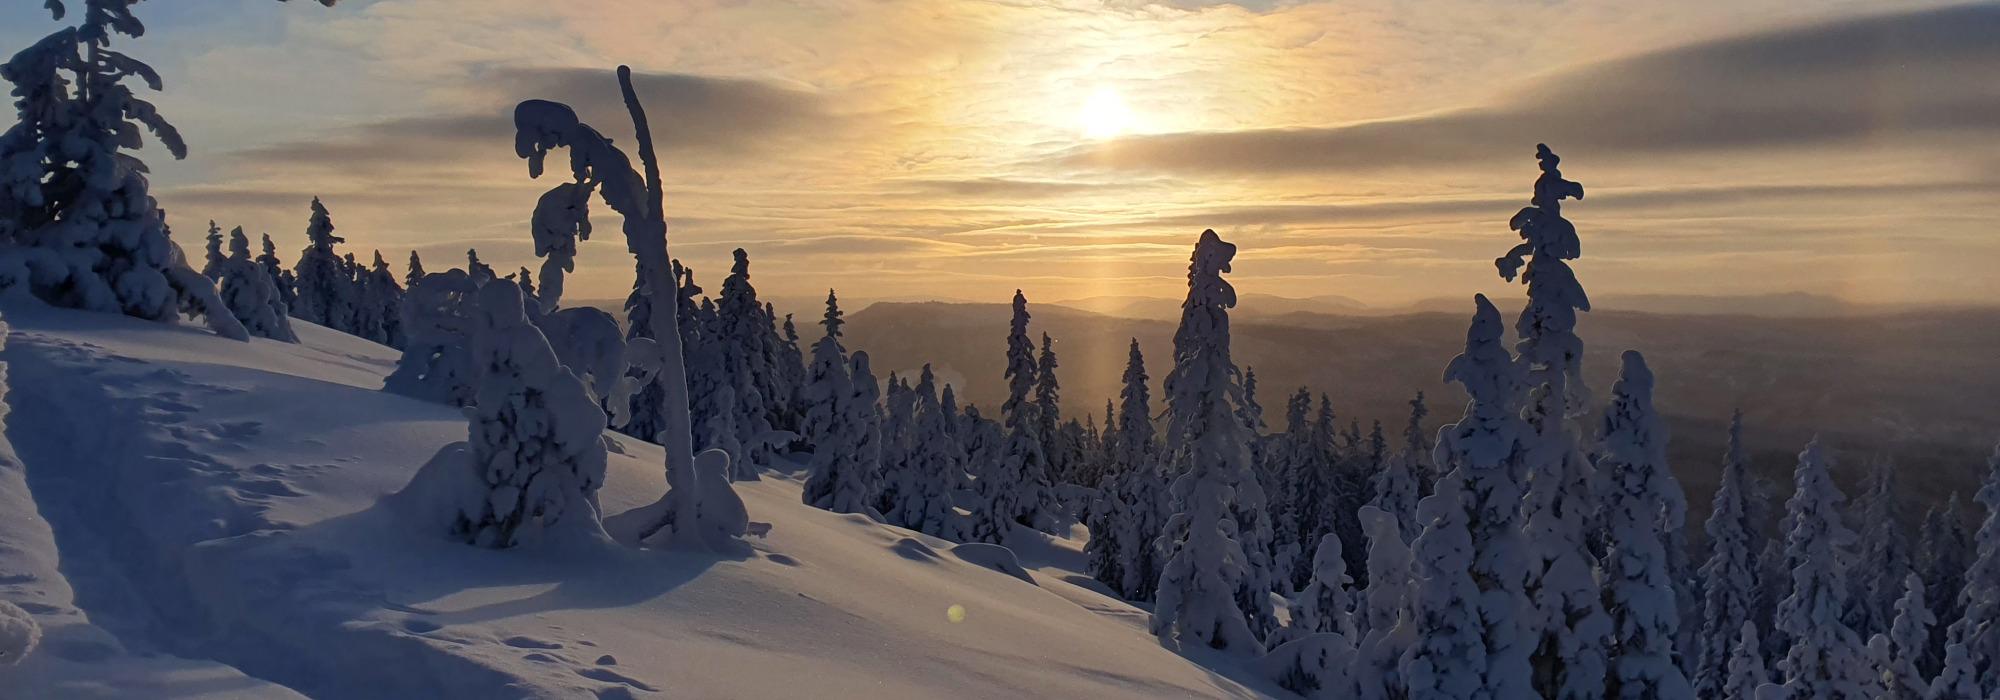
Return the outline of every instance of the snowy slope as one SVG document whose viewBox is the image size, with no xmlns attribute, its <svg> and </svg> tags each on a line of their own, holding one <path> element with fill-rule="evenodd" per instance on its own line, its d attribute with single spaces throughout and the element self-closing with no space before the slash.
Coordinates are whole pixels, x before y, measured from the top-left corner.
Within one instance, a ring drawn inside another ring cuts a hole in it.
<svg viewBox="0 0 2000 700">
<path fill-rule="evenodd" d="M 499 553 L 456 544 L 414 526 L 407 499 L 389 499 L 440 446 L 465 438 L 465 422 L 455 410 L 380 392 L 394 351 L 301 322 L 302 345 L 227 342 L 198 330 L 10 302 L 0 310 L 12 327 L 0 356 L 10 368 L 8 445 L 0 442 L 0 598 L 27 606 L 49 633 L 43 648 L 16 667 L 0 666 L 0 697 L 47 697 L 482 697 L 1249 697 L 1261 694 L 1160 648 L 1144 628 L 1144 614 L 1106 596 L 1075 573 L 1075 543 L 1037 539 L 1020 542 L 1026 570 L 1012 575 L 981 565 L 990 555 L 898 529 L 800 506 L 798 482 L 779 474 L 739 487 L 753 519 L 773 526 L 745 558 L 552 543 Z M 621 513 L 653 503 L 664 489 L 659 449 L 623 438 L 616 443 L 601 501 L 614 532 Z"/>
</svg>

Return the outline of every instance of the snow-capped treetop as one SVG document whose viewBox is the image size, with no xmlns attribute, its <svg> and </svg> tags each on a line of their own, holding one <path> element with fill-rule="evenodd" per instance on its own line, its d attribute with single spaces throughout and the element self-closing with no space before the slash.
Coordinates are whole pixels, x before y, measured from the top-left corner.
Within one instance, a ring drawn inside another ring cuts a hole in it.
<svg viewBox="0 0 2000 700">
<path fill-rule="evenodd" d="M 1169 453 L 1177 451 L 1184 441 L 1205 432 L 1207 417 L 1194 408 L 1202 390 L 1220 390 L 1224 395 L 1215 397 L 1227 402 L 1232 416 L 1241 399 L 1240 373 L 1230 355 L 1228 310 L 1236 305 L 1237 297 L 1233 286 L 1221 276 L 1229 271 L 1237 246 L 1222 240 L 1212 229 L 1203 232 L 1194 249 L 1188 272 L 1189 292 L 1184 302 L 1180 324 L 1174 337 L 1175 363 L 1163 384 L 1170 421 L 1165 447 Z"/>
<path fill-rule="evenodd" d="M 1495 262 L 1501 276 L 1511 282 L 1524 265 L 1527 271 L 1520 275 L 1528 286 L 1529 303 L 1523 308 L 1515 327 L 1521 338 L 1516 349 L 1522 361 L 1532 366 L 1531 383 L 1548 383 L 1559 392 L 1552 399 L 1566 404 L 1565 417 L 1581 410 L 1588 402 L 1588 392 L 1581 380 L 1582 342 L 1574 334 L 1578 311 L 1588 311 L 1591 304 L 1566 261 L 1580 257 L 1580 243 L 1574 226 L 1561 216 L 1561 199 L 1584 197 L 1582 185 L 1565 179 L 1557 166 L 1560 160 L 1545 144 L 1536 146 L 1542 174 L 1536 182 L 1530 206 L 1521 209 L 1509 223 L 1524 241 Z"/>
<path fill-rule="evenodd" d="M 222 248 L 223 242 L 221 230 L 215 221 L 211 218 L 205 243 L 205 264 L 201 272 L 212 281 L 219 281 L 223 273 L 223 262 L 226 258 Z"/>
<path fill-rule="evenodd" d="M 409 256 L 407 266 L 407 270 L 404 282 L 406 288 L 412 286 L 426 274 L 423 267 L 421 260 L 417 251 L 411 250 Z"/>
<path fill-rule="evenodd" d="M 1008 397 L 1002 406 L 1003 416 L 1010 430 L 1034 430 L 1039 433 L 1039 411 L 1032 410 L 1031 396 L 1037 382 L 1038 367 L 1033 344 L 1028 334 L 1030 315 L 1027 309 L 1027 301 L 1021 290 L 1017 289 L 1012 301 L 1012 313 L 1007 340 L 1007 365 L 1004 372 L 1009 388 Z"/>
<path fill-rule="evenodd" d="M 334 245 L 345 242 L 344 238 L 334 235 L 335 228 L 330 218 L 330 213 L 316 195 L 310 203 L 311 212 L 306 233 L 310 246 L 315 249 L 330 253 L 333 249 Z"/>
<path fill-rule="evenodd" d="M 1152 466 L 1155 432 L 1151 414 L 1148 380 L 1142 355 L 1137 340 L 1132 338 L 1128 352 L 1128 362 L 1123 375 L 1123 385 L 1120 392 L 1121 405 L 1118 420 L 1115 463 L 1119 472 Z"/>
</svg>

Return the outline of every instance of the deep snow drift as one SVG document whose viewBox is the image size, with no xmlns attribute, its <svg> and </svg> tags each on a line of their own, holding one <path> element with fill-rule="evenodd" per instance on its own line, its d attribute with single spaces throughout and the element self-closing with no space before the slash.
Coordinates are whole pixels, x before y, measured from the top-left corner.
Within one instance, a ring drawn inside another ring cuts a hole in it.
<svg viewBox="0 0 2000 700">
<path fill-rule="evenodd" d="M 1161 648 L 1145 628 L 1145 613 L 1112 598 L 1079 573 L 1078 542 L 1020 533 L 1013 544 L 1018 566 L 990 547 L 966 548 L 868 520 L 804 507 L 791 474 L 738 485 L 752 520 L 772 526 L 737 558 L 557 540 L 499 552 L 452 542 L 408 499 L 391 498 L 441 446 L 466 438 L 467 420 L 454 409 L 380 391 L 395 351 L 301 321 L 302 344 L 228 341 L 197 329 L 8 301 L 0 310 L 11 329 L 0 357 L 8 366 L 7 427 L 0 445 L 0 600 L 18 604 L 42 627 L 41 647 L 15 666 L 0 665 L 0 696 L 13 697 L 630 697 L 1253 697 L 1270 688 L 1248 688 Z M 665 488 L 659 448 L 620 436 L 613 443 L 601 503 L 609 531 L 619 532 L 622 514 L 655 502 Z"/>
</svg>

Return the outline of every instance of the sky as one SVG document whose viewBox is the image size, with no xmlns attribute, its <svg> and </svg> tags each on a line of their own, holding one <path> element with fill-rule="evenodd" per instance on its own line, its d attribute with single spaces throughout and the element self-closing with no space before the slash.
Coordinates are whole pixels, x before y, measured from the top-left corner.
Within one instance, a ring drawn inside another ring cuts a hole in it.
<svg viewBox="0 0 2000 700">
<path fill-rule="evenodd" d="M 187 137 L 187 160 L 147 148 L 156 194 L 186 246 L 210 221 L 271 234 L 288 262 L 303 245 L 310 198 L 321 196 L 357 258 L 378 249 L 399 272 L 412 249 L 434 270 L 461 264 L 467 247 L 501 270 L 535 264 L 527 219 L 554 176 L 533 180 L 512 147 L 511 106 L 527 98 L 563 100 L 621 145 L 632 142 L 612 68 L 631 64 L 663 150 L 671 249 L 715 292 L 735 247 L 749 250 L 753 280 L 764 296 L 805 299 L 837 287 L 844 298 L 1003 302 L 1019 287 L 1033 300 L 1182 295 L 1191 243 L 1207 227 L 1240 245 L 1232 280 L 1242 292 L 1298 297 L 1333 294 L 1380 306 L 1509 291 L 1491 262 L 1519 240 L 1506 226 L 1536 179 L 1535 143 L 1547 142 L 1588 196 L 1564 209 L 1583 237 L 1579 276 L 1595 294 L 1733 294 L 1804 292 L 1881 303 L 1987 303 L 2000 294 L 2000 4 L 1744 0 L 1726 2 L 1381 0 L 1223 3 L 1108 0 L 883 1 L 875 0 L 344 0 L 337 6 L 265 0 L 177 0 L 139 5 L 149 33 L 122 48 L 158 67 L 167 85 L 154 101 Z M 583 244 L 567 298 L 618 298 L 631 288 L 631 263 L 607 208 L 598 209 L 599 238 Z M 11 53 L 58 26 L 30 2 L 0 8 L 0 52 Z"/>
</svg>

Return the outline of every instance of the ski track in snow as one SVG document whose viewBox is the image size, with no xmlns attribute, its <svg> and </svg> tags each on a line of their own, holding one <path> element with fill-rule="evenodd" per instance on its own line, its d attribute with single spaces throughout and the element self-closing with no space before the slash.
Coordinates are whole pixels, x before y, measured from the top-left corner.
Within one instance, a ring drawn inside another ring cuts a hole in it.
<svg viewBox="0 0 2000 700">
<path fill-rule="evenodd" d="M 935 696 L 1254 697 L 1271 690 L 1255 679 L 1252 688 L 1162 650 L 1145 630 L 1145 615 L 1081 576 L 1077 542 L 1022 531 L 1004 548 L 955 544 L 866 520 L 802 507 L 796 478 L 739 485 L 756 519 L 775 523 L 746 559 L 587 544 L 490 552 L 414 532 L 389 498 L 439 446 L 465 435 L 459 412 L 378 391 L 393 351 L 300 322 L 302 344 L 232 343 L 189 328 L 10 304 L 8 428 L 20 465 L 11 470 L 0 440 L 0 510 L 5 510 L 10 475 L 46 523 L 48 575 L 0 573 L 0 598 L 19 602 L 51 631 L 42 651 L 17 670 L 0 668 L 0 687 L 18 678 L 77 697 L 499 697 L 766 697 L 810 687 L 829 695 Z M 657 446 L 621 438 L 601 500 L 608 516 L 650 505 L 662 488 Z M 35 587 L 74 589 L 74 607 L 28 598 Z M 20 529 L 0 512 L 0 569 Z M 947 602 L 970 610 L 963 623 L 944 621 Z"/>
</svg>

